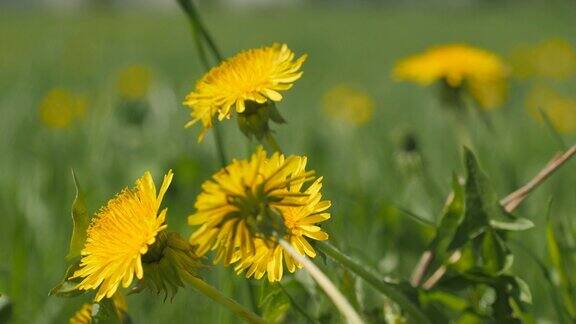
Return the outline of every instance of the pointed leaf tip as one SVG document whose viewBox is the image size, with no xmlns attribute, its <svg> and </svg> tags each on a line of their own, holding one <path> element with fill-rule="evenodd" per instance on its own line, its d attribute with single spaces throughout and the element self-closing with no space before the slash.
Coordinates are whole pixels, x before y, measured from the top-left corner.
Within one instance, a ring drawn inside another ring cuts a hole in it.
<svg viewBox="0 0 576 324">
<path fill-rule="evenodd" d="M 68 254 L 66 258 L 68 261 L 80 255 L 82 249 L 86 240 L 87 231 L 89 224 L 89 217 L 87 211 L 84 192 L 82 191 L 78 180 L 74 170 L 71 170 L 76 192 L 74 200 L 72 204 L 72 215 L 73 227 Z"/>
</svg>

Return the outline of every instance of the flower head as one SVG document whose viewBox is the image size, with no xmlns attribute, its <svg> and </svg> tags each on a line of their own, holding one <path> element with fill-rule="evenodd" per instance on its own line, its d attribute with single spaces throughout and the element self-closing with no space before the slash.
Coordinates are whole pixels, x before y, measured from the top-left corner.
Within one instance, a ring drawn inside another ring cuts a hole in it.
<svg viewBox="0 0 576 324">
<path fill-rule="evenodd" d="M 279 281 L 282 277 L 284 261 L 290 273 L 301 267 L 278 243 L 278 238 L 282 238 L 291 243 L 299 253 L 313 257 L 317 255 L 307 239 L 326 240 L 329 236 L 316 224 L 331 218 L 327 210 L 330 206 L 330 202 L 322 199 L 320 191 L 322 186 L 322 178 L 316 178 L 313 171 L 305 171 L 306 157 L 290 156 L 286 158 L 281 154 L 275 153 L 269 157 L 263 149 L 259 148 L 249 160 L 236 160 L 213 176 L 212 180 L 205 182 L 202 187 L 203 191 L 198 197 L 195 206 L 197 212 L 189 217 L 189 225 L 202 225 L 191 235 L 190 244 L 197 246 L 197 253 L 201 256 L 214 249 L 216 253 L 214 263 L 222 262 L 226 265 L 236 263 L 235 269 L 239 273 L 246 271 L 246 276 L 260 278 L 267 272 L 269 281 Z M 304 182 L 314 181 L 304 190 Z"/>
<path fill-rule="evenodd" d="M 567 79 L 576 73 L 576 51 L 570 42 L 561 38 L 552 38 L 543 41 L 535 45 L 523 46 L 516 48 L 512 55 L 512 62 L 515 75 L 522 78 L 539 76 L 554 79 Z"/>
<path fill-rule="evenodd" d="M 129 100 L 136 100 L 141 99 L 147 95 L 151 83 L 152 75 L 148 67 L 141 65 L 133 65 L 126 67 L 119 72 L 117 84 L 118 90 L 122 97 Z"/>
<path fill-rule="evenodd" d="M 215 115 L 220 120 L 230 118 L 234 109 L 239 113 L 244 112 L 248 103 L 264 104 L 268 101 L 277 102 L 283 100 L 280 92 L 290 89 L 295 81 L 301 77 L 302 73 L 300 69 L 306 58 L 306 54 L 294 60 L 295 54 L 284 44 L 275 44 L 271 46 L 248 50 L 240 53 L 213 68 L 197 82 L 195 90 L 186 97 L 184 104 L 192 109 L 191 115 L 192 119 L 186 126 L 188 127 L 201 120 L 204 128 L 199 137 L 200 141 L 208 129 L 212 127 L 212 120 Z"/>
<path fill-rule="evenodd" d="M 135 275 L 139 279 L 143 278 L 142 258 L 148 252 L 149 248 L 157 239 L 157 235 L 167 227 L 165 220 L 167 208 L 158 213 L 164 195 L 174 175 L 170 170 L 165 176 L 158 194 L 151 175 L 148 171 L 137 180 L 135 188 L 127 188 L 122 191 L 94 216 L 88 229 L 86 242 L 81 254 L 80 268 L 73 274 L 72 278 L 82 278 L 77 287 L 83 290 L 98 289 L 95 300 L 100 301 L 103 297 L 111 298 L 120 286 L 129 287 Z"/>
<path fill-rule="evenodd" d="M 423 53 L 409 57 L 397 63 L 393 72 L 395 79 L 410 81 L 426 86 L 438 81 L 443 81 L 448 86 L 454 88 L 465 88 L 482 107 L 487 109 L 499 106 L 503 101 L 506 90 L 506 81 L 508 74 L 508 69 L 499 57 L 492 53 L 481 49 L 461 44 L 454 44 L 431 48 Z"/>
<path fill-rule="evenodd" d="M 355 125 L 362 125 L 369 121 L 372 117 L 374 106 L 374 101 L 366 92 L 347 85 L 339 85 L 332 88 L 325 93 L 323 101 L 325 112 L 330 116 Z"/>
<path fill-rule="evenodd" d="M 576 98 L 564 96 L 551 89 L 544 87 L 537 87 L 531 91 L 526 100 L 526 106 L 531 116 L 539 122 L 544 122 L 542 114 L 543 112 L 549 121 L 556 130 L 561 133 L 571 133 L 576 132 Z"/>
<path fill-rule="evenodd" d="M 54 88 L 44 97 L 39 106 L 40 119 L 43 124 L 51 128 L 62 129 L 69 127 L 75 119 L 83 119 L 87 104 L 87 100 L 84 96 L 75 94 L 64 88 Z"/>
</svg>

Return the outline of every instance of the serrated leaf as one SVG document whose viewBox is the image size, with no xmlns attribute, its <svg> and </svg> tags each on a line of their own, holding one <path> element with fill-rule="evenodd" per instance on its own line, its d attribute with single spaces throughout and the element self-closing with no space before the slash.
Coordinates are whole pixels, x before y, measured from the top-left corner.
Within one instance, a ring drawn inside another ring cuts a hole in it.
<svg viewBox="0 0 576 324">
<path fill-rule="evenodd" d="M 457 175 L 454 174 L 452 181 L 452 196 L 451 200 L 446 207 L 441 218 L 440 223 L 437 229 L 435 236 L 428 249 L 429 250 L 434 252 L 438 259 L 443 260 L 447 257 L 448 247 L 464 217 L 464 193 L 462 185 L 459 183 Z"/>
<path fill-rule="evenodd" d="M 533 226 L 532 222 L 526 219 L 519 218 L 505 211 L 500 204 L 498 197 L 485 173 L 481 170 L 475 156 L 469 149 L 464 148 L 464 159 L 467 177 L 465 187 L 465 211 L 464 218 L 455 235 L 448 249 L 456 249 L 463 245 L 466 241 L 473 239 L 482 233 L 487 229 L 495 225 L 494 229 L 509 230 L 523 230 Z"/>
<path fill-rule="evenodd" d="M 67 261 L 81 255 L 80 254 L 86 240 L 88 225 L 89 227 L 89 218 L 85 201 L 85 196 L 81 188 L 78 180 L 73 170 L 72 169 L 72 174 L 76 191 L 76 194 L 72 206 L 72 211 L 73 229 L 70 242 L 68 255 L 66 257 Z"/>
<path fill-rule="evenodd" d="M 80 295 L 84 293 L 84 291 L 76 289 L 79 279 L 70 280 L 69 278 L 72 276 L 75 271 L 79 269 L 80 260 L 77 261 L 70 265 L 66 271 L 65 275 L 61 282 L 50 291 L 49 294 L 50 296 L 65 297 L 74 297 Z"/>
<path fill-rule="evenodd" d="M 507 270 L 512 264 L 513 260 L 513 256 L 510 251 L 501 239 L 497 233 L 491 230 L 487 230 L 484 234 L 482 238 L 481 248 L 482 266 L 483 271 L 490 274 L 497 275 Z"/>
</svg>

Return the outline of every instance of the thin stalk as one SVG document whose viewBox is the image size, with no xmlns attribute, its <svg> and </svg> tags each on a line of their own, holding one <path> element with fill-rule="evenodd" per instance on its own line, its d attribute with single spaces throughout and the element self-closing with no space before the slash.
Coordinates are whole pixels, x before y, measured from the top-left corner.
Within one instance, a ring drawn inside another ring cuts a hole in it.
<svg viewBox="0 0 576 324">
<path fill-rule="evenodd" d="M 180 6 L 186 15 L 190 23 L 192 33 L 196 49 L 198 53 L 198 56 L 203 67 L 206 72 L 210 70 L 211 66 L 206 55 L 202 40 L 202 36 L 208 41 L 206 37 L 207 33 L 200 20 L 194 5 L 191 0 L 177 0 Z M 217 152 L 221 166 L 224 167 L 228 164 L 225 152 L 222 133 L 218 123 L 213 123 L 213 133 L 216 146 Z M 222 56 L 213 50 L 217 50 L 214 46 L 213 41 L 210 39 L 209 45 L 212 50 L 214 55 L 218 61 L 222 61 Z"/>
<path fill-rule="evenodd" d="M 184 271 L 181 274 L 181 278 L 192 286 L 201 293 L 223 306 L 238 316 L 250 323 L 264 324 L 267 323 L 266 321 L 234 300 L 222 294 L 219 290 L 200 279 L 191 275 Z"/>
<path fill-rule="evenodd" d="M 266 142 L 270 147 L 273 151 L 283 154 L 283 152 L 275 138 L 271 131 L 268 131 L 266 134 L 265 138 Z"/>
<path fill-rule="evenodd" d="M 338 290 L 323 272 L 313 263 L 307 258 L 299 254 L 292 246 L 292 245 L 283 239 L 280 239 L 279 242 L 286 252 L 287 252 L 299 263 L 303 265 L 303 266 L 323 290 L 346 319 L 348 323 L 358 324 L 363 323 L 363 321 L 348 301 Z"/>
<path fill-rule="evenodd" d="M 278 285 L 284 294 L 289 300 L 290 302 L 293 306 L 301 315 L 305 317 L 308 322 L 313 323 L 317 323 L 318 321 L 316 320 L 303 309 L 292 297 L 280 282 L 278 282 Z"/>
<path fill-rule="evenodd" d="M 321 251 L 372 285 L 372 286 L 392 300 L 411 316 L 415 322 L 425 324 L 423 323 L 431 324 L 431 322 L 423 312 L 403 293 L 393 284 L 387 282 L 379 278 L 371 272 L 367 270 L 361 265 L 344 254 L 327 242 L 319 241 L 316 245 Z"/>
</svg>

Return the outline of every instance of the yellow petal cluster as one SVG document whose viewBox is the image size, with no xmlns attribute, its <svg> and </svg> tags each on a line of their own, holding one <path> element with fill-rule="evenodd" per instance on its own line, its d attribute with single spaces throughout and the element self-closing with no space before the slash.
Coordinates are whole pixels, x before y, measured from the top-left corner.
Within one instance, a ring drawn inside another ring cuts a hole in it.
<svg viewBox="0 0 576 324">
<path fill-rule="evenodd" d="M 69 319 L 69 324 L 91 324 L 92 322 L 92 305 L 90 304 L 83 304 L 79 310 Z"/>
<path fill-rule="evenodd" d="M 315 257 L 316 253 L 307 239 L 326 240 L 329 236 L 316 224 L 331 218 L 327 210 L 331 203 L 321 198 L 322 178 L 316 178 L 313 171 L 305 171 L 307 157 L 293 156 L 285 157 L 277 152 L 269 157 L 261 147 L 247 160 L 236 160 L 216 174 L 202 185 L 202 192 L 195 203 L 196 213 L 189 217 L 189 225 L 201 225 L 191 236 L 190 243 L 196 247 L 198 255 L 203 255 L 212 250 L 216 253 L 214 263 L 235 264 L 235 269 L 239 274 L 245 271 L 247 277 L 261 278 L 267 273 L 269 281 L 280 281 L 283 274 L 283 263 L 291 273 L 301 267 L 278 243 L 276 237 L 265 232 L 262 228 L 277 221 L 281 222 L 283 236 L 300 254 Z M 304 182 L 314 181 L 304 190 Z"/>
<path fill-rule="evenodd" d="M 48 127 L 58 129 L 63 129 L 69 127 L 74 120 L 81 120 L 84 116 L 87 104 L 87 100 L 84 96 L 72 93 L 72 92 L 64 88 L 54 88 L 48 92 L 42 100 L 39 106 L 39 114 L 41 122 Z"/>
<path fill-rule="evenodd" d="M 488 109 L 494 108 L 502 104 L 505 97 L 507 86 L 508 68 L 498 56 L 485 50 L 462 44 L 453 44 L 430 48 L 423 53 L 411 56 L 397 63 L 394 69 L 394 77 L 398 80 L 411 81 L 426 86 L 438 81 L 444 81 L 449 86 L 455 88 L 464 87 L 482 107 Z"/>
<path fill-rule="evenodd" d="M 371 96 L 364 91 L 345 84 L 341 84 L 330 89 L 324 94 L 323 103 L 324 110 L 326 114 L 334 118 L 359 126 L 364 124 L 369 121 L 372 117 L 374 109 L 374 102 Z"/>
<path fill-rule="evenodd" d="M 158 213 L 163 197 L 173 177 L 173 172 L 169 171 L 165 176 L 159 192 L 157 193 L 151 174 L 147 172 L 137 180 L 135 188 L 126 188 L 114 198 L 94 216 L 88 229 L 86 242 L 81 254 L 80 268 L 73 274 L 72 278 L 82 278 L 77 287 L 83 290 L 98 289 L 95 300 L 100 301 L 103 297 L 111 298 L 120 286 L 129 287 L 135 275 L 140 280 L 143 276 L 142 257 L 148 250 L 149 246 L 155 242 L 157 234 L 166 228 L 165 219 L 167 210 L 165 209 Z"/>
<path fill-rule="evenodd" d="M 184 105 L 190 107 L 192 120 L 185 126 L 189 127 L 200 120 L 204 128 L 199 137 L 200 141 L 208 129 L 212 127 L 212 120 L 215 115 L 220 120 L 230 118 L 234 108 L 238 113 L 244 112 L 247 100 L 262 104 L 269 100 L 276 102 L 283 100 L 280 92 L 290 89 L 295 81 L 301 77 L 302 73 L 300 69 L 306 58 L 305 54 L 295 60 L 295 55 L 286 44 L 274 44 L 270 46 L 243 51 L 213 68 L 198 81 L 195 89 L 185 98 Z"/>
<path fill-rule="evenodd" d="M 130 100 L 136 100 L 144 98 L 147 94 L 151 85 L 152 74 L 150 70 L 147 66 L 137 64 L 128 66 L 119 71 L 117 85 L 120 95 L 124 98 Z"/>
<path fill-rule="evenodd" d="M 544 112 L 552 125 L 559 133 L 571 133 L 576 132 L 576 97 L 568 97 L 558 93 L 550 88 L 544 87 L 536 87 L 531 91 L 526 100 L 526 106 L 531 116 L 540 122 L 544 122 L 541 112 Z"/>
<path fill-rule="evenodd" d="M 576 74 L 576 50 L 569 41 L 561 38 L 551 38 L 534 45 L 524 46 L 516 48 L 512 55 L 511 61 L 513 66 L 513 71 L 515 75 L 521 78 L 536 77 L 541 77 L 553 79 L 566 79 Z"/>
</svg>

